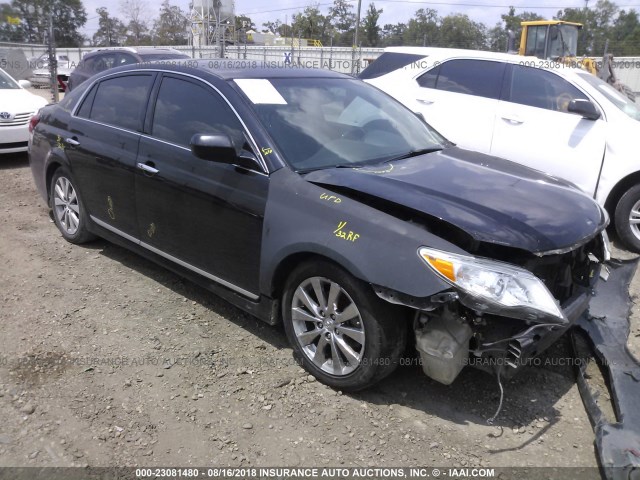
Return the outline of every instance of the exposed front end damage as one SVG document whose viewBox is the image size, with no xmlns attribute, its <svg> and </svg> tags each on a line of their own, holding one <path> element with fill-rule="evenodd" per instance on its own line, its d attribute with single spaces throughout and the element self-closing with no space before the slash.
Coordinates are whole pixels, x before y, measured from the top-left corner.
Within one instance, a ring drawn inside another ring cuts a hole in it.
<svg viewBox="0 0 640 480">
<path fill-rule="evenodd" d="M 510 378 L 520 369 L 532 363 L 533 359 L 553 343 L 573 325 L 587 309 L 603 263 L 607 257 L 606 236 L 599 235 L 586 243 L 567 252 L 549 255 L 536 255 L 502 249 L 500 253 L 513 255 L 503 269 L 520 275 L 518 279 L 523 286 L 530 282 L 531 293 L 522 291 L 522 295 L 546 295 L 552 300 L 545 305 L 519 305 L 517 299 L 495 301 L 449 279 L 450 289 L 426 299 L 408 299 L 379 287 L 375 288 L 377 295 L 388 301 L 409 306 L 417 310 L 413 329 L 424 372 L 433 379 L 445 384 L 452 383 L 465 365 L 470 365 L 496 374 L 501 378 Z M 500 277 L 496 283 L 506 284 L 510 280 Z M 458 270 L 460 276 L 474 274 Z M 499 256 L 498 249 L 494 248 L 494 257 Z M 512 287 L 517 295 L 519 284 Z M 539 284 L 532 284 L 534 275 Z M 483 263 L 477 269 L 486 268 Z M 446 264 L 443 270 L 447 276 Z M 502 285 L 503 290 L 509 285 Z"/>
</svg>

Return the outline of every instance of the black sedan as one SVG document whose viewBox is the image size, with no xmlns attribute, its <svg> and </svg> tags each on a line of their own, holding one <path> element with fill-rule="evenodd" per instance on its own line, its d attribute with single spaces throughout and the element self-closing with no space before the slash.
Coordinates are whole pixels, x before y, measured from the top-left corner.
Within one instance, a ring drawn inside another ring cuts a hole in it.
<svg viewBox="0 0 640 480">
<path fill-rule="evenodd" d="M 310 373 L 329 385 L 343 389 L 362 389 L 389 374 L 401 361 L 408 341 L 416 346 L 424 373 L 443 383 L 452 383 L 464 365 L 471 363 L 507 377 L 557 339 L 587 308 L 592 287 L 607 256 L 606 213 L 590 198 L 565 182 L 504 160 L 459 149 L 440 136 L 421 119 L 382 92 L 358 80 L 328 71 L 274 69 L 192 61 L 178 65 L 129 65 L 94 76 L 55 105 L 45 106 L 31 124 L 30 161 L 37 189 L 53 211 L 55 222 L 65 239 L 78 245 L 100 236 L 135 251 L 195 281 L 248 312 L 274 325 L 282 321 L 296 356 Z"/>
</svg>

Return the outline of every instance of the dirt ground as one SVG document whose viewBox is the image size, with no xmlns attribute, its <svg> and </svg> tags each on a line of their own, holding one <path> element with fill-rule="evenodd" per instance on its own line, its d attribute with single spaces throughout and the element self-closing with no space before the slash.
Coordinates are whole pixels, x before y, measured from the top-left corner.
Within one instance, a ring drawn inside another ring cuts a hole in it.
<svg viewBox="0 0 640 480">
<path fill-rule="evenodd" d="M 531 367 L 505 385 L 504 409 L 493 427 L 486 423 L 498 407 L 499 391 L 494 378 L 467 368 L 452 386 L 443 386 L 425 377 L 417 366 L 401 366 L 392 377 L 359 394 L 342 394 L 315 381 L 294 363 L 282 328 L 268 326 L 233 307 L 203 289 L 119 247 L 100 240 L 86 246 L 73 246 L 62 239 L 35 189 L 26 154 L 0 158 L 0 466 L 431 466 L 469 467 L 536 466 L 597 466 L 593 433 L 570 368 L 557 367 L 544 359 L 564 358 L 568 354 L 563 343 L 544 356 L 541 367 Z M 635 322 L 631 337 L 636 352 L 640 331 Z M 631 292 L 638 293 L 637 278 Z"/>
</svg>

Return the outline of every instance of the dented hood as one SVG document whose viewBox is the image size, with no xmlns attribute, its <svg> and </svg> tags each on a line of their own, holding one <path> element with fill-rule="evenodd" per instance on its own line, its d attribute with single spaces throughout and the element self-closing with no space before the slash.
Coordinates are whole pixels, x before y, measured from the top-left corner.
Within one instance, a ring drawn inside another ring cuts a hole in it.
<svg viewBox="0 0 640 480">
<path fill-rule="evenodd" d="M 334 168 L 315 171 L 304 176 L 307 181 L 345 192 L 358 192 L 435 217 L 462 229 L 479 241 L 503 245 L 538 253 L 567 249 L 587 241 L 605 227 L 608 220 L 605 213 L 594 200 L 568 183 L 512 162 L 454 147 L 440 151 L 377 165 L 358 168 Z"/>
</svg>

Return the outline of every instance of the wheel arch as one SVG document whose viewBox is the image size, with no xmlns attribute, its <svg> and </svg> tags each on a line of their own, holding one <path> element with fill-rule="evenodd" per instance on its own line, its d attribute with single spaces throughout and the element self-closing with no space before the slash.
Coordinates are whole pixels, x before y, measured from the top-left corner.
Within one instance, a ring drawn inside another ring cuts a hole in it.
<svg viewBox="0 0 640 480">
<path fill-rule="evenodd" d="M 619 181 L 611 190 L 605 202 L 605 208 L 609 214 L 610 218 L 615 218 L 615 210 L 618 203 L 621 198 L 627 190 L 640 183 L 640 171 L 636 171 L 628 175 Z"/>
<path fill-rule="evenodd" d="M 274 268 L 271 278 L 269 293 L 274 299 L 280 299 L 284 291 L 284 287 L 288 278 L 293 270 L 300 264 L 313 260 L 318 260 L 333 264 L 337 267 L 342 269 L 354 277 L 366 282 L 356 273 L 335 259 L 317 252 L 309 251 L 299 251 L 290 254 L 281 259 Z"/>
<path fill-rule="evenodd" d="M 63 162 L 56 158 L 49 160 L 45 172 L 45 184 L 47 196 L 47 203 L 50 204 L 51 190 L 51 182 L 56 171 L 63 166 Z"/>
</svg>

